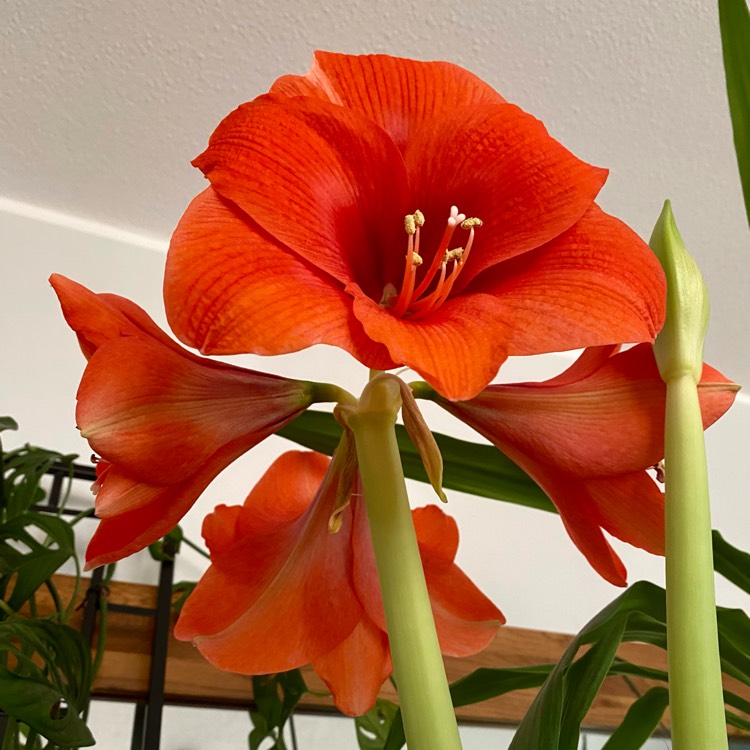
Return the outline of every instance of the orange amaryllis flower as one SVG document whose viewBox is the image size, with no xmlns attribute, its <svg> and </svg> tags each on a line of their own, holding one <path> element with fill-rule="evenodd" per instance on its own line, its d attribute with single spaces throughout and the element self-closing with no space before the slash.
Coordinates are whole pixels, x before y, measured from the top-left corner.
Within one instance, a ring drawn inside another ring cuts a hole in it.
<svg viewBox="0 0 750 750">
<path fill-rule="evenodd" d="M 470 399 L 491 380 L 506 357 L 626 341 L 650 341 L 663 324 L 665 285 L 662 269 L 646 245 L 628 228 L 593 204 L 607 171 L 585 164 L 550 137 L 542 123 L 510 103 L 471 73 L 445 62 L 427 63 L 378 55 L 360 57 L 318 52 L 308 75 L 282 77 L 267 94 L 239 107 L 220 124 L 196 162 L 211 185 L 192 202 L 173 236 L 166 267 L 165 298 L 169 323 L 180 340 L 209 354 L 280 354 L 323 342 L 342 347 L 372 369 L 409 365 L 448 399 Z"/>
<path fill-rule="evenodd" d="M 191 354 L 167 336 L 142 309 L 127 299 L 107 294 L 97 294 L 58 274 L 50 277 L 68 323 L 75 332 L 88 362 L 77 395 L 76 421 L 94 451 L 104 459 L 97 466 L 96 513 L 102 519 L 87 550 L 87 568 L 118 560 L 145 547 L 173 528 L 217 474 L 238 457 L 299 414 L 312 402 L 313 387 L 310 383 L 288 380 L 212 361 Z"/>
<path fill-rule="evenodd" d="M 339 517 L 337 534 L 328 532 L 336 497 L 337 471 L 328 458 L 313 452 L 291 451 L 275 461 L 241 506 L 219 506 L 204 522 L 203 533 L 213 561 L 184 606 L 174 633 L 181 640 L 192 640 L 207 659 L 220 668 L 246 674 L 262 674 L 288 670 L 310 663 L 330 688 L 339 709 L 352 716 L 369 711 L 392 668 L 372 547 L 362 497 L 353 494 L 350 505 Z M 490 642 L 505 618 L 453 562 L 459 538 L 455 522 L 433 505 L 412 511 L 442 652 L 460 657 L 478 652 Z"/>
<path fill-rule="evenodd" d="M 522 467 L 544 490 L 556 506 L 570 537 L 597 571 L 612 584 L 626 586 L 626 571 L 601 529 L 622 540 L 656 554 L 664 554 L 664 496 L 647 471 L 664 457 L 664 417 L 666 389 L 659 375 L 651 345 L 644 344 L 617 354 L 614 347 L 599 347 L 587 350 L 565 373 L 545 382 L 490 386 L 469 402 L 453 403 L 420 385 L 415 385 L 416 394 L 432 399 L 483 435 Z M 731 405 L 739 387 L 705 364 L 699 390 L 704 428 L 716 421 Z"/>
</svg>

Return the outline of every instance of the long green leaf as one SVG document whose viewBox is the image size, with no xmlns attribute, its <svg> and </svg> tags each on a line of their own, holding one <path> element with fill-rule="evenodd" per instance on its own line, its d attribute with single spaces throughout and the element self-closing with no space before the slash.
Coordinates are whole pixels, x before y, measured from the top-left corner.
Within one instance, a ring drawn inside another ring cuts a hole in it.
<svg viewBox="0 0 750 750">
<path fill-rule="evenodd" d="M 638 698 L 630 707 L 623 721 L 603 746 L 603 750 L 638 750 L 651 736 L 659 724 L 669 703 L 669 693 L 667 688 L 661 687 L 654 687 Z"/>
<path fill-rule="evenodd" d="M 713 530 L 712 534 L 713 540 L 714 569 L 744 591 L 750 594 L 750 554 L 734 547 L 727 542 L 718 531 Z"/>
<path fill-rule="evenodd" d="M 748 219 L 750 223 L 750 14 L 745 0 L 719 0 L 719 14 L 724 64 L 729 105 L 733 128 L 734 141 Z"/>
<path fill-rule="evenodd" d="M 518 466 L 493 446 L 472 443 L 436 433 L 435 437 L 443 457 L 444 469 L 443 483 L 446 488 L 556 513 L 555 507 L 540 487 Z M 331 456 L 339 440 L 341 428 L 330 413 L 307 411 L 277 433 L 283 437 L 314 450 Z M 405 475 L 409 478 L 424 482 L 428 480 L 417 451 L 402 426 L 397 424 L 397 437 Z"/>
</svg>

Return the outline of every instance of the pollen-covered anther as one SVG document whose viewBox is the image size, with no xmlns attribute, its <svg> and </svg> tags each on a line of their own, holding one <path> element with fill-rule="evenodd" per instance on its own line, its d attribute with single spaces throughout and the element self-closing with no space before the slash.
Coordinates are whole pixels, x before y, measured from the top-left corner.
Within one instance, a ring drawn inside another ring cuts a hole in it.
<svg viewBox="0 0 750 750">
<path fill-rule="evenodd" d="M 462 246 L 446 251 L 446 252 L 443 258 L 443 263 L 446 264 L 452 261 L 462 262 L 462 257 L 464 253 L 464 249 Z"/>
<path fill-rule="evenodd" d="M 407 214 L 404 218 L 404 226 L 405 230 L 408 235 L 414 235 L 416 232 L 416 227 L 417 227 L 415 214 Z"/>
<path fill-rule="evenodd" d="M 422 257 L 418 254 L 414 252 L 412 255 L 411 260 L 413 267 L 417 267 L 421 265 L 422 265 L 423 261 Z"/>
<path fill-rule="evenodd" d="M 480 218 L 476 217 L 469 217 L 461 222 L 461 228 L 467 230 L 474 227 L 479 227 L 483 226 L 483 222 Z"/>
</svg>

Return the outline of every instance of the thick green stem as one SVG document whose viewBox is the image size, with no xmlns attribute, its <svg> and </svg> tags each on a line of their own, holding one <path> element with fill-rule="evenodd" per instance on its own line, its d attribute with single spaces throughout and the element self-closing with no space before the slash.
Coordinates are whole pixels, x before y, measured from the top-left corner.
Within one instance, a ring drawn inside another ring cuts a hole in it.
<svg viewBox="0 0 750 750">
<path fill-rule="evenodd" d="M 461 745 L 416 539 L 395 433 L 396 414 L 400 405 L 400 389 L 394 378 L 375 378 L 366 388 L 358 407 L 347 419 L 355 437 L 358 458 L 384 606 L 394 668 L 407 743 L 410 750 L 460 750 Z"/>
<path fill-rule="evenodd" d="M 666 538 L 667 624 L 670 703 L 673 750 L 721 750 L 728 747 L 723 700 L 716 620 L 711 528 L 706 460 L 702 421 L 695 380 L 691 373 L 684 373 L 667 381 L 665 460 L 666 468 Z"/>
</svg>

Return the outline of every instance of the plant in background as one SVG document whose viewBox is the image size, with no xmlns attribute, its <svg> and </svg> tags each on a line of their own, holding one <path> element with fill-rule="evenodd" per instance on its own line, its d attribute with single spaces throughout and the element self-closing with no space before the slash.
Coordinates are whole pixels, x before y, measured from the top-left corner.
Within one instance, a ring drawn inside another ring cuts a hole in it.
<svg viewBox="0 0 750 750">
<path fill-rule="evenodd" d="M 80 632 L 68 625 L 77 598 L 80 570 L 75 550 L 73 525 L 62 517 L 63 501 L 56 515 L 34 509 L 46 496 L 41 484 L 45 473 L 55 464 L 71 468 L 74 457 L 27 445 L 5 453 L 0 450 L 1 484 L 0 489 L 0 630 L 0 708 L 9 718 L 4 734 L 3 747 L 18 746 L 22 736 L 25 749 L 41 747 L 41 736 L 48 740 L 46 747 L 77 747 L 93 745 L 94 740 L 81 715 L 87 709 L 93 673 L 89 643 Z M 76 586 L 69 602 L 62 601 L 52 578 L 54 572 L 71 559 L 76 565 Z M 46 617 L 37 616 L 37 598 L 44 590 L 54 604 L 54 614 Z M 7 417 L 0 419 L 0 430 L 17 429 L 14 421 Z"/>
</svg>

